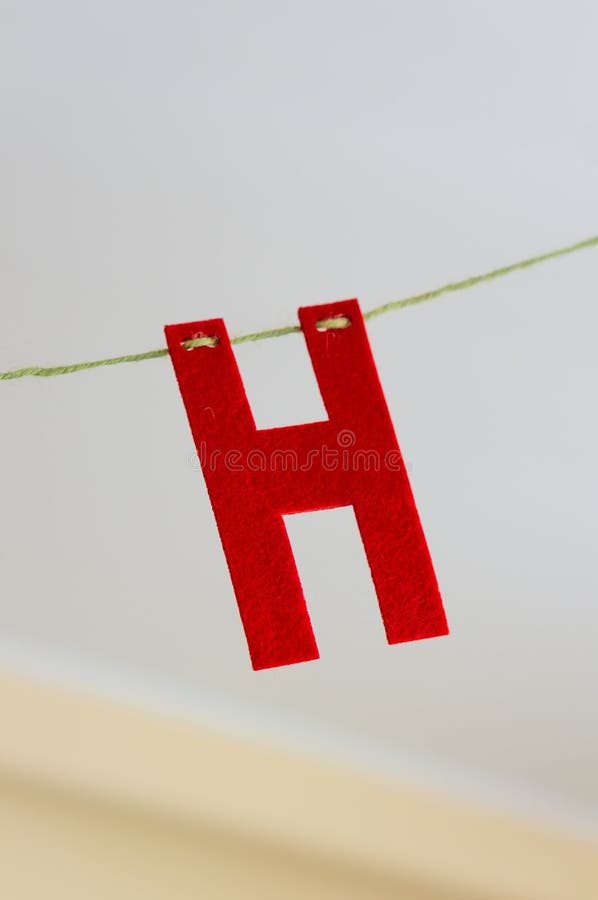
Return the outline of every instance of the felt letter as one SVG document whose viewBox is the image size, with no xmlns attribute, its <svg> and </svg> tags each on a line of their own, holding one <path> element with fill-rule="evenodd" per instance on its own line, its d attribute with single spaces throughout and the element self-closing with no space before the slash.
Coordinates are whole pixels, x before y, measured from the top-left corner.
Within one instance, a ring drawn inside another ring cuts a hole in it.
<svg viewBox="0 0 598 900">
<path fill-rule="evenodd" d="M 295 426 L 257 430 L 223 320 L 215 319 L 165 327 L 169 350 L 197 449 L 226 557 L 254 669 L 273 667 L 318 658 L 319 653 L 283 518 L 284 514 L 352 505 L 371 572 L 388 643 L 395 644 L 449 633 L 436 578 L 368 341 L 365 325 L 356 299 L 299 309 L 300 323 L 329 419 Z M 204 337 L 204 345 L 188 348 L 188 342 Z"/>
</svg>

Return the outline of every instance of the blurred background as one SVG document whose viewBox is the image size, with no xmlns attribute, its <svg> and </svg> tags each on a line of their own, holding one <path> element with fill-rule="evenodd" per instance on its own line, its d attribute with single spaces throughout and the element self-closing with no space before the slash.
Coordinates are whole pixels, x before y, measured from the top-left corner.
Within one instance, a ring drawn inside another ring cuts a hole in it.
<svg viewBox="0 0 598 900">
<path fill-rule="evenodd" d="M 240 862 L 241 888 L 214 875 L 244 857 L 238 846 L 212 853 L 200 834 L 178 839 L 167 825 L 139 850 L 139 865 L 129 883 L 101 835 L 123 833 L 120 854 L 142 827 L 126 807 L 124 784 L 98 773 L 106 753 L 148 743 L 127 737 L 131 716 L 160 722 L 167 742 L 182 727 L 235 747 L 228 767 L 209 773 L 221 788 L 208 814 L 204 804 L 205 765 L 179 762 L 186 737 L 152 762 L 152 776 L 129 801 L 139 811 L 166 777 L 160 803 L 169 795 L 165 767 L 180 768 L 198 796 L 185 814 L 239 833 L 277 822 L 273 808 L 306 765 L 329 775 L 304 786 L 309 803 L 287 821 L 288 854 L 297 849 L 292 827 L 320 822 L 341 876 L 361 838 L 342 833 L 331 784 L 346 777 L 341 794 L 382 789 L 393 798 L 383 829 L 373 793 L 364 800 L 362 835 L 396 830 L 396 862 L 403 856 L 404 790 L 501 819 L 506 844 L 501 863 L 487 861 L 485 881 L 458 885 L 459 896 L 592 897 L 585 882 L 562 894 L 555 873 L 499 881 L 529 834 L 553 835 L 538 857 L 573 871 L 558 847 L 594 848 L 598 830 L 598 647 L 596 355 L 598 252 L 591 250 L 370 323 L 370 340 L 434 560 L 452 632 L 447 638 L 389 647 L 351 509 L 290 516 L 287 523 L 320 649 L 320 661 L 252 673 L 225 561 L 171 366 L 165 358 L 51 379 L 1 383 L 0 668 L 4 674 L 0 766 L 7 897 L 44 897 L 61 870 L 61 896 L 80 895 L 79 874 L 93 897 L 97 858 L 113 896 L 178 896 L 266 897 L 269 878 L 274 896 L 333 896 L 330 881 L 303 883 L 297 871 L 314 871 L 311 856 L 292 858 L 294 876 L 265 852 L 262 869 Z M 232 335 L 296 322 L 297 306 L 358 296 L 363 310 L 593 235 L 598 230 L 598 113 L 596 109 L 598 7 L 589 0 L 502 2 L 243 2 L 0 0 L 0 305 L 0 369 L 73 362 L 163 347 L 163 324 L 223 316 Z M 235 348 L 258 427 L 323 418 L 324 410 L 300 334 Z M 267 763 L 253 772 L 257 792 L 240 811 L 229 807 L 226 783 L 247 753 L 274 754 L 282 773 L 274 788 Z M 364 852 L 364 864 L 376 882 L 354 896 L 420 896 L 413 859 L 405 850 L 406 889 L 384 868 L 394 853 L 390 845 L 385 860 Z M 453 822 L 449 813 L 429 845 L 430 897 L 450 896 L 453 876 L 436 855 Z M 114 791 L 113 824 L 100 830 L 98 796 Z M 39 884 L 24 879 L 30 863 L 35 845 L 46 847 Z M 113 767 L 135 782 L 136 761 L 122 757 Z M 477 827 L 464 828 L 462 868 L 476 865 L 464 850 Z M 67 800 L 69 773 L 77 770 L 79 797 Z M 185 843 L 190 840 L 187 863 L 171 861 Z M 60 730 L 46 712 L 66 708 Z M 159 853 L 170 860 L 159 889 Z M 166 878 L 189 865 L 193 878 Z"/>
</svg>

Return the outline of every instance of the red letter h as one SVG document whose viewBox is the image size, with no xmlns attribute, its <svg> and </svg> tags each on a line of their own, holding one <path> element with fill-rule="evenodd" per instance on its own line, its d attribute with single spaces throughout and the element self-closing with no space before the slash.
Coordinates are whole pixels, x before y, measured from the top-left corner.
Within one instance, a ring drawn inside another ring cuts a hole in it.
<svg viewBox="0 0 598 900">
<path fill-rule="evenodd" d="M 284 522 L 283 514 L 352 505 L 369 563 L 389 644 L 445 635 L 448 628 L 432 564 L 373 359 L 357 300 L 300 308 L 299 318 L 329 420 L 294 426 L 257 430 L 223 320 L 219 319 L 169 326 L 165 329 L 168 346 L 198 452 L 235 591 L 254 670 L 318 658 L 318 650 Z M 334 317 L 340 327 L 318 327 L 318 323 Z M 185 344 L 203 336 L 206 344 L 188 349 Z"/>
</svg>

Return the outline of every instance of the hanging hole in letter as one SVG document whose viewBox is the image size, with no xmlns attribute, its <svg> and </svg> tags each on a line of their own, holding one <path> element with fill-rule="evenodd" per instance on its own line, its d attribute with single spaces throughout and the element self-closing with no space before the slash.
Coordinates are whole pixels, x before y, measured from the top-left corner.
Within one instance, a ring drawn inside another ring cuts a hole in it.
<svg viewBox="0 0 598 900">
<path fill-rule="evenodd" d="M 201 334 L 197 334 L 190 339 L 181 342 L 182 347 L 189 351 L 197 348 L 206 347 L 213 348 L 217 346 L 220 342 L 218 337 Z"/>
<path fill-rule="evenodd" d="M 338 330 L 346 328 L 352 324 L 350 318 L 342 314 L 316 321 L 316 329 L 321 332 L 332 330 Z"/>
</svg>

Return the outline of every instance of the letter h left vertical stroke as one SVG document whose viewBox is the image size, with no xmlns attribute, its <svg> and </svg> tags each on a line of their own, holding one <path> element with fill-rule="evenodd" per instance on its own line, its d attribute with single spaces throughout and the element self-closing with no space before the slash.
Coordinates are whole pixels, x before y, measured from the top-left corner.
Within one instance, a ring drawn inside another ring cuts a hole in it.
<svg viewBox="0 0 598 900">
<path fill-rule="evenodd" d="M 257 430 L 223 320 L 216 319 L 165 327 L 167 343 L 204 474 L 232 581 L 254 670 L 319 658 L 318 649 L 283 518 L 285 514 L 352 505 L 368 561 L 388 642 L 397 643 L 444 635 L 448 627 L 432 563 L 368 341 L 365 325 L 356 299 L 299 309 L 300 323 L 328 417 L 327 421 Z"/>
</svg>

